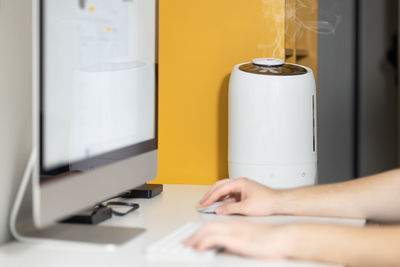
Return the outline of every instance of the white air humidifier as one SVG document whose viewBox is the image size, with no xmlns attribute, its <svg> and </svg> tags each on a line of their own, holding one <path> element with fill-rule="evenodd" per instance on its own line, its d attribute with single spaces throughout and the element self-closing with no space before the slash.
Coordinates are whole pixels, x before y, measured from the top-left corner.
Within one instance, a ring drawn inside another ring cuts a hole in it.
<svg viewBox="0 0 400 267">
<path fill-rule="evenodd" d="M 229 92 L 229 174 L 230 178 L 246 177 L 275 189 L 283 189 L 299 187 L 316 184 L 317 174 L 317 139 L 316 116 L 316 89 L 314 75 L 310 68 L 299 65 L 286 63 L 280 59 L 259 58 L 250 63 L 237 64 L 234 68 L 230 79 Z"/>
</svg>

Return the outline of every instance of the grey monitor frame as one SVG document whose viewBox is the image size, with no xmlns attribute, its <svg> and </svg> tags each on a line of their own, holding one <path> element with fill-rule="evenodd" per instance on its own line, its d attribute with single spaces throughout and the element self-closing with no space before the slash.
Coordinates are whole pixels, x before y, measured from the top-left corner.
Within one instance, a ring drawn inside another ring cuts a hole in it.
<svg viewBox="0 0 400 267">
<path fill-rule="evenodd" d="M 132 153 L 123 159 L 80 174 L 69 175 L 68 177 L 51 179 L 43 182 L 40 178 L 41 168 L 41 160 L 36 160 L 34 164 L 32 185 L 33 191 L 33 216 L 35 225 L 40 228 L 44 228 L 69 215 L 80 210 L 91 206 L 95 203 L 127 190 L 145 183 L 153 179 L 157 176 L 157 138 L 157 127 L 155 127 L 155 138 L 148 143 L 134 148 Z M 40 98 L 43 88 L 41 83 L 42 67 L 41 61 L 43 56 L 42 45 L 42 19 L 41 8 L 44 0 L 35 0 L 33 16 L 33 44 L 34 65 L 33 69 L 34 73 L 33 98 L 33 142 L 35 147 L 39 148 L 37 151 L 36 159 L 41 159 L 41 147 L 42 143 L 41 134 Z M 156 65 L 156 77 L 155 122 L 157 126 L 157 64 Z M 156 1 L 156 27 L 158 24 L 158 1 Z M 156 43 L 158 40 L 158 26 L 155 30 L 156 38 Z M 156 44 L 156 64 L 158 54 Z"/>
</svg>

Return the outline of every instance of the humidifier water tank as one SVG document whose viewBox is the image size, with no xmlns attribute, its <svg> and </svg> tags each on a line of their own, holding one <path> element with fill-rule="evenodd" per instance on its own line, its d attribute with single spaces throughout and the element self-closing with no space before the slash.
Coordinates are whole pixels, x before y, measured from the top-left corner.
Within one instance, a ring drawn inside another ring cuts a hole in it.
<svg viewBox="0 0 400 267">
<path fill-rule="evenodd" d="M 316 89 L 314 75 L 311 69 L 300 65 L 286 63 L 278 59 L 269 59 L 261 58 L 249 63 L 238 64 L 234 68 L 231 76 L 229 88 L 229 174 L 230 178 L 246 177 L 276 189 L 292 188 L 316 184 L 317 175 L 317 139 L 316 116 Z"/>
</svg>

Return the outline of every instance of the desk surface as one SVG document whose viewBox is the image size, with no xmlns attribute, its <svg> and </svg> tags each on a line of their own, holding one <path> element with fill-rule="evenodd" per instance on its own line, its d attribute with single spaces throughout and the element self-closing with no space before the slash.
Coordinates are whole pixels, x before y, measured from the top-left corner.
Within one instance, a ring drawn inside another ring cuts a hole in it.
<svg viewBox="0 0 400 267">
<path fill-rule="evenodd" d="M 216 266 L 271 266 L 327 267 L 332 265 L 305 262 L 283 261 L 264 261 L 248 259 L 232 255 L 218 255 L 214 262 L 189 264 L 176 262 L 170 263 L 148 262 L 144 257 L 144 249 L 150 244 L 189 221 L 199 221 L 243 219 L 261 221 L 274 224 L 292 222 L 310 222 L 333 223 L 357 226 L 361 226 L 366 222 L 362 220 L 327 218 L 284 216 L 273 216 L 252 218 L 240 216 L 218 216 L 210 214 L 201 214 L 196 211 L 195 206 L 210 186 L 164 185 L 164 193 L 152 199 L 136 199 L 131 201 L 140 204 L 140 209 L 123 217 L 115 217 L 101 225 L 109 226 L 144 227 L 148 231 L 121 246 L 113 249 L 88 245 L 71 245 L 59 247 L 44 241 L 32 243 L 11 242 L 0 247 L 0 265 L 9 267 L 18 266 L 40 267 L 53 266 L 61 267 L 66 266 L 90 266 L 94 267 L 127 266 Z"/>
</svg>

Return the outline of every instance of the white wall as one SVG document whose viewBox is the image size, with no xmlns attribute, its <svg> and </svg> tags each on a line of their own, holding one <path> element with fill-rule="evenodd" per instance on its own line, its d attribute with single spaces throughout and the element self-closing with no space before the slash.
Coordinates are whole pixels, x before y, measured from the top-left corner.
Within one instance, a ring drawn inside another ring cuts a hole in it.
<svg viewBox="0 0 400 267">
<path fill-rule="evenodd" d="M 8 229 L 8 222 L 9 212 L 27 160 L 31 149 L 31 84 L 32 46 L 31 15 L 32 5 L 31 0 L 0 0 L 0 244 L 5 242 L 11 238 Z"/>
</svg>

